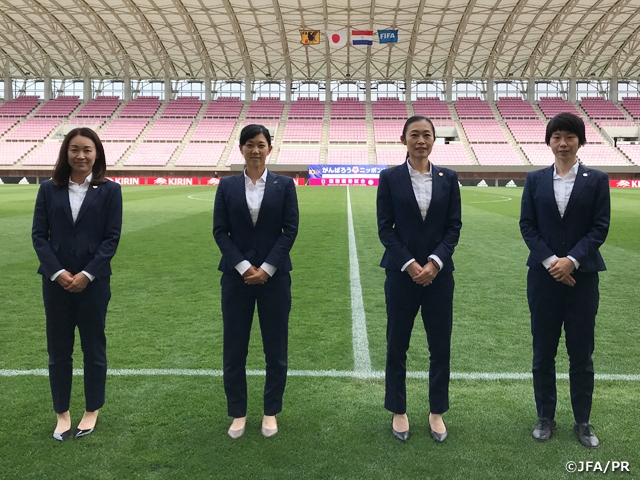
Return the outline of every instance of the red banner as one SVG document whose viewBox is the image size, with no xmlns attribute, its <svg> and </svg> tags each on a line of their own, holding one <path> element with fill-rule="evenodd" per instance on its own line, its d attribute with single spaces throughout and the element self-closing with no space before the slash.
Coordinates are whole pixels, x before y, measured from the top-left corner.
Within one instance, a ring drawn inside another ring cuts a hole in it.
<svg viewBox="0 0 640 480">
<path fill-rule="evenodd" d="M 146 178 L 144 177 L 105 177 L 121 185 L 144 185 Z"/>
<path fill-rule="evenodd" d="M 378 178 L 309 178 L 309 185 L 312 186 L 378 186 Z"/>
<path fill-rule="evenodd" d="M 622 179 L 620 180 L 610 180 L 610 187 L 613 188 L 640 188 L 640 180 L 630 180 Z"/>
<path fill-rule="evenodd" d="M 108 179 L 113 181 L 122 185 L 149 185 L 164 186 L 168 185 L 173 186 L 196 186 L 200 185 L 205 186 L 218 186 L 220 182 L 220 177 L 205 177 L 201 178 L 195 177 L 113 177 L 109 176 Z M 305 178 L 293 178 L 294 183 L 298 186 L 302 186 L 305 185 Z"/>
</svg>

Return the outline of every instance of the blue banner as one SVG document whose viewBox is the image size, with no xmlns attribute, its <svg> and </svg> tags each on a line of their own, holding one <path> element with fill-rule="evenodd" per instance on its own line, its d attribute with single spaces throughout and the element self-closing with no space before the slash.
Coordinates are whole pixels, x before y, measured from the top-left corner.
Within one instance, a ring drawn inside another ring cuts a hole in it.
<svg viewBox="0 0 640 480">
<path fill-rule="evenodd" d="M 377 30 L 379 41 L 379 43 L 383 44 L 388 43 L 398 43 L 398 30 L 390 29 L 388 30 Z"/>
</svg>

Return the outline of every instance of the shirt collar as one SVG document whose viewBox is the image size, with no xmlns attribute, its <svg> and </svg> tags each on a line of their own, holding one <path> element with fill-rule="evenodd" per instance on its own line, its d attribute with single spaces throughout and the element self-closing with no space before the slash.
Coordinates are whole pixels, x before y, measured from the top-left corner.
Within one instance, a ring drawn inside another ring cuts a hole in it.
<svg viewBox="0 0 640 480">
<path fill-rule="evenodd" d="M 579 162 L 577 160 L 572 167 L 571 167 L 567 173 L 564 178 L 566 179 L 568 175 L 570 177 L 568 178 L 576 177 L 579 166 Z M 557 172 L 555 162 L 553 172 L 554 178 L 563 178 L 558 175 Z"/>
<path fill-rule="evenodd" d="M 418 171 L 411 166 L 409 160 L 407 160 L 406 163 L 408 167 L 410 175 L 411 176 L 418 176 L 425 175 L 432 176 L 432 169 L 431 164 L 429 171 L 423 174 Z"/>
<path fill-rule="evenodd" d="M 69 179 L 69 184 L 72 185 L 85 185 L 89 184 L 92 180 L 92 171 L 85 179 L 83 183 L 82 184 L 78 184 L 72 181 L 70 177 Z"/>
<path fill-rule="evenodd" d="M 266 181 L 268 170 L 266 167 L 261 177 L 256 181 L 261 181 L 262 183 L 266 183 Z M 246 173 L 246 167 L 243 173 L 245 181 L 245 185 L 250 184 L 248 183 L 253 183 Z"/>
</svg>

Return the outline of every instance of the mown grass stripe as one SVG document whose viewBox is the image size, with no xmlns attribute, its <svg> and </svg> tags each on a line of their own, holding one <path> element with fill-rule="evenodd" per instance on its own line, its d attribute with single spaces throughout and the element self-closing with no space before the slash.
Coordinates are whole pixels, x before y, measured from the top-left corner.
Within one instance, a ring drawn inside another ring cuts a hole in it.
<svg viewBox="0 0 640 480">
<path fill-rule="evenodd" d="M 360 276 L 360 272 L 356 244 L 349 187 L 347 187 L 348 240 L 349 246 L 350 278 L 351 303 L 352 317 L 352 331 L 355 371 L 359 373 L 367 374 L 372 371 L 367 334 L 366 321 Z"/>
<path fill-rule="evenodd" d="M 113 376 L 197 376 L 218 377 L 222 376 L 222 370 L 208 369 L 108 369 L 108 375 Z M 369 379 L 384 379 L 384 371 L 375 371 L 371 370 L 367 372 L 332 370 L 288 370 L 288 376 L 303 377 L 323 377 Z M 451 378 L 461 380 L 531 380 L 531 373 L 505 372 L 451 372 Z M 48 376 L 48 370 L 44 369 L 18 370 L 5 369 L 0 371 L 0 377 L 27 376 Z M 640 381 L 640 374 L 595 374 L 596 380 L 626 381 Z M 428 379 L 428 372 L 420 371 L 410 372 L 406 373 L 408 378 L 421 379 Z M 265 370 L 247 370 L 247 376 L 265 376 Z M 568 380 L 570 375 L 559 373 L 557 379 Z M 83 369 L 74 369 L 74 376 L 83 376 Z"/>
</svg>

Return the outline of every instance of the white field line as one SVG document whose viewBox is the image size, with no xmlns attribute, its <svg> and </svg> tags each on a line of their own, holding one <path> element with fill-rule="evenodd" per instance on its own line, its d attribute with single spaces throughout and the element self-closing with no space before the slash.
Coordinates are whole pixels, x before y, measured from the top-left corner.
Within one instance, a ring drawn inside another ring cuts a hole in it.
<svg viewBox="0 0 640 480">
<path fill-rule="evenodd" d="M 350 276 L 351 307 L 352 315 L 352 331 L 354 358 L 354 368 L 356 373 L 360 373 L 366 375 L 372 371 L 369 349 L 365 315 L 360 278 L 355 236 L 352 213 L 349 187 L 347 187 L 348 238 L 349 250 Z"/>
<path fill-rule="evenodd" d="M 195 376 L 222 377 L 222 370 L 204 369 L 108 369 L 108 375 L 113 376 Z M 288 370 L 288 376 L 297 377 L 323 377 L 369 379 L 384 379 L 384 372 L 371 370 L 367 372 L 331 370 Z M 451 378 L 455 380 L 485 380 L 489 381 L 504 380 L 524 380 L 531 381 L 531 373 L 485 372 L 451 372 Z M 0 370 L 0 377 L 29 376 L 48 376 L 48 369 L 16 370 L 6 370 Z M 595 374 L 595 380 L 622 381 L 628 381 L 633 382 L 640 381 L 640 374 Z M 428 379 L 428 372 L 418 371 L 413 372 L 409 371 L 406 377 L 417 379 Z M 247 370 L 247 376 L 265 376 L 265 370 Z M 556 378 L 563 380 L 569 380 L 568 374 L 559 373 Z M 74 375 L 83 376 L 83 369 L 74 369 Z"/>
</svg>

